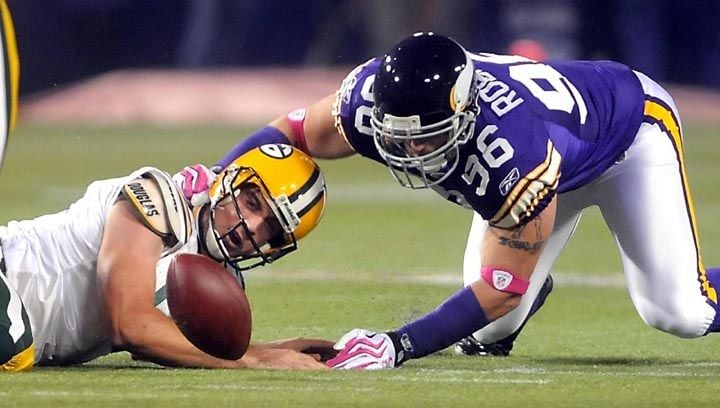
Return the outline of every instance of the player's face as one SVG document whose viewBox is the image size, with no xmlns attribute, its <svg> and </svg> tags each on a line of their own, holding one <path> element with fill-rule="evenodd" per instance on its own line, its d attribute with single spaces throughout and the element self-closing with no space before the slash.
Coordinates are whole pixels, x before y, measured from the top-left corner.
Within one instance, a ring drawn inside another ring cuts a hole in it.
<svg viewBox="0 0 720 408">
<path fill-rule="evenodd" d="M 442 146 L 448 141 L 448 134 L 441 134 L 428 137 L 400 138 L 395 138 L 395 139 L 388 137 L 384 138 L 384 147 L 392 154 L 403 157 L 418 157 L 426 155 L 436 150 Z"/>
<path fill-rule="evenodd" d="M 411 139 L 406 141 L 403 146 L 405 151 L 409 157 L 416 157 L 428 154 L 436 150 L 447 142 L 448 138 L 447 134 L 439 135 L 423 138 Z"/>
<path fill-rule="evenodd" d="M 256 253 L 256 248 L 265 245 L 269 240 L 282 232 L 282 228 L 266 200 L 257 186 L 247 182 L 234 197 L 228 195 L 219 202 L 214 209 L 214 226 L 230 256 L 235 257 L 251 255 Z"/>
</svg>

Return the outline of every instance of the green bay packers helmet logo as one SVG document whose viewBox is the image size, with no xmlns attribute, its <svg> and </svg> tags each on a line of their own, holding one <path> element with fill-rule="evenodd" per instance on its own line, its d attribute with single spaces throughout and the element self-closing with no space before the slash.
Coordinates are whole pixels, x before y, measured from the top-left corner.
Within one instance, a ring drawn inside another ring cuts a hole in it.
<svg viewBox="0 0 720 408">
<path fill-rule="evenodd" d="M 260 151 L 270 157 L 277 159 L 281 159 L 289 157 L 292 154 L 293 150 L 291 146 L 284 144 L 266 144 L 259 147 Z"/>
</svg>

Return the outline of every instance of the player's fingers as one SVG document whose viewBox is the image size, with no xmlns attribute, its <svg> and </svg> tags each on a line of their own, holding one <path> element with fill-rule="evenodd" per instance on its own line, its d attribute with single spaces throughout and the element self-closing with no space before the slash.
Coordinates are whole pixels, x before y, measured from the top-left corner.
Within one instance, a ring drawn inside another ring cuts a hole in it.
<svg viewBox="0 0 720 408">
<path fill-rule="evenodd" d="M 195 165 L 193 169 L 194 174 L 193 175 L 193 180 L 192 189 L 194 193 L 201 192 L 208 188 L 208 178 L 206 174 L 199 165 Z"/>
<path fill-rule="evenodd" d="M 185 167 L 182 172 L 184 179 L 182 186 L 184 196 L 189 199 L 193 193 L 193 181 L 195 177 L 193 173 L 194 170 L 188 167 Z"/>
<path fill-rule="evenodd" d="M 316 361 L 320 362 L 321 360 L 321 356 L 320 354 L 310 353 L 304 353 L 308 356 L 312 358 Z"/>
<path fill-rule="evenodd" d="M 316 354 L 320 356 L 320 361 L 326 361 L 333 358 L 337 355 L 339 351 L 331 347 L 310 347 L 300 351 L 306 354 Z"/>
<path fill-rule="evenodd" d="M 186 166 L 183 170 L 184 171 L 186 180 L 191 180 L 197 177 L 198 173 L 198 172 L 194 167 L 190 166 Z"/>
<path fill-rule="evenodd" d="M 303 342 L 301 349 L 304 353 L 307 349 L 309 353 L 315 350 L 328 350 L 333 349 L 334 343 L 325 341 L 321 341 L 319 342 Z"/>
<path fill-rule="evenodd" d="M 301 339 L 300 344 L 299 351 L 306 353 L 318 353 L 324 356 L 330 355 L 334 356 L 338 351 L 334 348 L 334 342 L 322 339 Z"/>
<path fill-rule="evenodd" d="M 293 358 L 292 361 L 289 361 L 281 366 L 278 366 L 278 368 L 292 369 L 299 370 L 317 370 L 321 369 L 324 370 L 329 368 L 325 364 L 318 361 L 310 355 L 301 355 L 301 356 Z"/>
</svg>

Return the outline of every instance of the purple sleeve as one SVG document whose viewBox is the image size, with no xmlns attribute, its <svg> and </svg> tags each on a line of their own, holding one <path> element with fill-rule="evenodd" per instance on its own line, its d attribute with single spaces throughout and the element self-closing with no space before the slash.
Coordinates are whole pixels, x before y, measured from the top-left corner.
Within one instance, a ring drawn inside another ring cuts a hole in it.
<svg viewBox="0 0 720 408">
<path fill-rule="evenodd" d="M 402 358 L 398 358 L 398 365 L 408 359 L 419 358 L 443 349 L 464 337 L 485 326 L 490 322 L 470 287 L 465 287 L 450 297 L 433 311 L 418 319 L 392 332 L 388 333 L 396 344 L 396 352 L 403 351 Z"/>
<path fill-rule="evenodd" d="M 335 112 L 339 125 L 339 130 L 344 138 L 357 153 L 380 163 L 385 164 L 375 148 L 370 120 L 374 102 L 372 94 L 372 85 L 375 73 L 379 64 L 378 60 L 373 59 L 357 67 L 349 73 L 342 83 L 338 93 Z"/>
<path fill-rule="evenodd" d="M 277 128 L 270 126 L 265 126 L 241 141 L 230 150 L 217 164 L 217 165 L 224 169 L 236 159 L 252 149 L 260 146 L 266 144 L 278 143 L 283 144 L 290 144 L 286 136 Z"/>
</svg>

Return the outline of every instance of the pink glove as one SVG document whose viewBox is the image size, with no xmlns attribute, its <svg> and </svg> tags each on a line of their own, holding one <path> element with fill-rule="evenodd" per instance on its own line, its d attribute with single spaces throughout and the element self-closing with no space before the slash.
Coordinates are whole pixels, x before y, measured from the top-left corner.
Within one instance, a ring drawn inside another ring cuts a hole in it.
<svg viewBox="0 0 720 408">
<path fill-rule="evenodd" d="M 395 368 L 396 355 L 395 348 L 391 339 L 387 334 L 374 332 L 363 329 L 353 329 L 342 337 L 333 347 L 339 351 L 335 357 L 327 361 L 327 365 L 333 368 L 340 369 L 376 369 Z"/>
<path fill-rule="evenodd" d="M 208 190 L 217 177 L 216 168 L 208 168 L 200 163 L 192 166 L 186 166 L 179 172 L 174 174 L 172 178 L 175 183 L 182 192 L 186 200 L 194 207 L 202 205 L 209 202 Z"/>
</svg>

